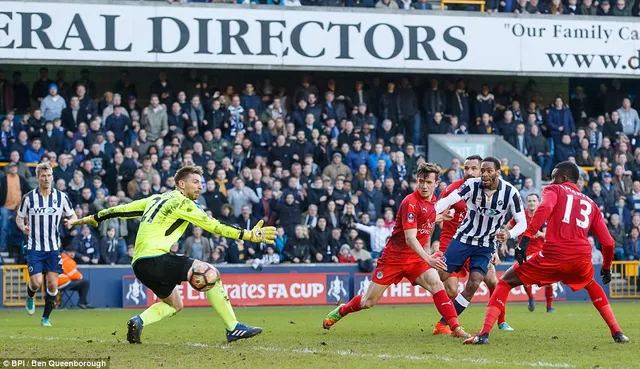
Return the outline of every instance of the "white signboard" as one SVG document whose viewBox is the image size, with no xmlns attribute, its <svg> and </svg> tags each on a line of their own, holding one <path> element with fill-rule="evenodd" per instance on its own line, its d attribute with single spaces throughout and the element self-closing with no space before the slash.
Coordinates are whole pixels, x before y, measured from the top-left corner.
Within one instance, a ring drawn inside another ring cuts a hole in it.
<svg viewBox="0 0 640 369">
<path fill-rule="evenodd" d="M 425 12 L 390 13 L 376 12 L 321 12 L 277 7 L 253 9 L 241 7 L 138 5 L 104 5 L 100 4 L 0 2 L 0 59 L 23 60 L 53 60 L 150 63 L 185 63 L 266 67 L 310 67 L 379 68 L 386 71 L 397 71 L 401 69 L 537 73 L 564 75 L 580 74 L 636 75 L 640 66 L 639 23 L 634 23 L 632 18 L 585 19 L 580 17 L 522 17 L 446 16 Z"/>
</svg>

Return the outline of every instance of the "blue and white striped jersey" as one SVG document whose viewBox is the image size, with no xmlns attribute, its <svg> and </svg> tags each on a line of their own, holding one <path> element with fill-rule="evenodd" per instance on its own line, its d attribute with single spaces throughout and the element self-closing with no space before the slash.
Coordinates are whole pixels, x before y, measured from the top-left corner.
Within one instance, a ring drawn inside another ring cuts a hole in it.
<svg viewBox="0 0 640 369">
<path fill-rule="evenodd" d="M 505 224 L 509 212 L 518 222 L 525 221 L 518 229 L 522 228 L 526 229 L 526 221 L 523 204 L 518 190 L 512 185 L 500 178 L 497 190 L 491 194 L 484 189 L 480 178 L 474 178 L 466 181 L 460 188 L 457 193 L 452 193 L 444 199 L 438 208 L 444 207 L 444 209 L 436 209 L 441 211 L 449 207 L 448 202 L 454 203 L 460 200 L 465 200 L 467 207 L 467 215 L 453 237 L 465 244 L 484 247 L 497 247 L 496 235 Z M 522 231 L 516 234 L 512 229 L 511 237 L 515 239 Z"/>
<path fill-rule="evenodd" d="M 37 188 L 23 196 L 22 202 L 18 210 L 18 216 L 26 218 L 26 222 L 30 229 L 27 245 L 27 250 L 44 251 L 53 251 L 60 250 L 60 242 L 59 229 L 60 221 L 63 216 L 70 217 L 75 213 L 67 194 L 52 188 L 50 195 L 46 197 L 42 197 Z"/>
</svg>

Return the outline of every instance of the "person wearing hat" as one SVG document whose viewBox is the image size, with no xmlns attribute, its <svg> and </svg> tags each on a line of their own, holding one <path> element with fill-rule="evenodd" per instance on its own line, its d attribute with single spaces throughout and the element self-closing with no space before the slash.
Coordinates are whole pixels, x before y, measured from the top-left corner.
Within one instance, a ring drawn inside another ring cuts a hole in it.
<svg viewBox="0 0 640 369">
<path fill-rule="evenodd" d="M 48 87 L 49 94 L 41 101 L 40 107 L 42 114 L 46 121 L 53 121 L 53 120 L 61 117 L 63 111 L 67 106 L 66 102 L 62 97 L 58 95 L 58 87 L 55 83 L 51 83 Z"/>
<path fill-rule="evenodd" d="M 353 178 L 353 174 L 350 168 L 342 162 L 342 154 L 339 152 L 335 152 L 332 157 L 332 163 L 325 168 L 322 174 L 330 178 L 334 183 L 336 179 L 340 175 L 344 176 L 347 181 L 351 181 Z"/>
<path fill-rule="evenodd" d="M 339 263 L 354 263 L 356 262 L 356 258 L 351 254 L 351 249 L 349 245 L 347 244 L 343 244 L 340 249 L 339 258 L 338 256 Z"/>
</svg>

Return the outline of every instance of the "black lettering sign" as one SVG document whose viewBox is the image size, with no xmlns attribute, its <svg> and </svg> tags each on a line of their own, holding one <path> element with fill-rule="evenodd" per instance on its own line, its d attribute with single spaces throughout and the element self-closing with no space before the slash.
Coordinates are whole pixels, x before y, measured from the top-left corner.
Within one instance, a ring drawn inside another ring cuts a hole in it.
<svg viewBox="0 0 640 369">
<path fill-rule="evenodd" d="M 446 29 L 443 35 L 443 38 L 446 43 L 458 49 L 461 53 L 460 57 L 456 59 L 452 59 L 447 56 L 446 52 L 443 52 L 443 58 L 448 61 L 456 62 L 461 60 L 465 58 L 468 52 L 468 48 L 465 42 L 460 39 L 455 37 L 451 35 L 451 30 L 459 30 L 463 36 L 465 33 L 465 29 L 460 26 L 453 26 Z"/>
<path fill-rule="evenodd" d="M 429 60 L 440 60 L 437 56 L 433 48 L 429 43 L 435 39 L 436 35 L 435 31 L 432 27 L 424 26 L 405 26 L 409 31 L 409 57 L 405 60 L 422 60 L 418 55 L 418 45 L 421 45 L 427 56 Z M 418 42 L 418 29 L 424 29 L 426 32 L 426 36 L 424 40 Z"/>
<path fill-rule="evenodd" d="M 264 55 L 279 56 L 271 51 L 270 46 L 270 39 L 274 38 L 278 39 L 282 44 L 283 38 L 283 33 L 281 29 L 277 35 L 271 35 L 270 25 L 273 23 L 281 24 L 283 30 L 286 26 L 286 21 L 261 20 L 256 20 L 261 26 L 261 33 L 260 31 L 261 39 L 261 51 L 256 55 Z"/>
<path fill-rule="evenodd" d="M 10 49 L 14 47 L 15 42 L 13 39 L 11 42 L 5 45 L 0 45 L 0 48 L 5 48 Z M 0 12 L 0 16 L 4 15 L 10 20 L 14 19 L 13 18 L 13 14 L 9 12 Z M 4 27 L 0 28 L 0 31 L 4 31 L 7 36 L 9 36 L 9 31 L 8 26 L 9 28 L 9 22 L 7 22 L 7 23 Z"/>
<path fill-rule="evenodd" d="M 214 54 L 209 51 L 209 47 L 208 42 L 209 44 L 208 33 L 208 24 L 212 19 L 206 19 L 194 18 L 198 23 L 198 33 L 199 47 L 195 54 Z"/>
<path fill-rule="evenodd" d="M 349 51 L 350 42 L 349 41 L 349 27 L 354 27 L 359 33 L 361 28 L 361 23 L 355 24 L 345 24 L 329 23 L 327 31 L 330 31 L 333 27 L 337 26 L 340 30 L 339 34 L 340 46 L 340 53 L 337 57 L 337 59 L 354 59 L 350 56 Z"/>
<path fill-rule="evenodd" d="M 369 54 L 378 59 L 387 60 L 394 58 L 399 55 L 403 48 L 403 43 L 404 45 L 402 34 L 397 28 L 389 24 L 383 23 L 381 24 L 376 24 L 369 29 L 365 34 L 365 47 L 369 53 Z M 381 26 L 387 26 L 392 32 L 394 41 L 394 48 L 392 54 L 388 57 L 384 57 L 380 56 L 375 48 L 374 41 L 374 34 L 376 29 Z"/>
<path fill-rule="evenodd" d="M 115 42 L 116 28 L 115 23 L 116 19 L 120 17 L 119 15 L 107 15 L 101 14 L 101 16 L 105 18 L 105 47 L 101 51 L 111 51 L 128 52 L 132 50 L 132 43 L 129 43 L 129 45 L 123 49 L 117 49 Z"/>
<path fill-rule="evenodd" d="M 175 53 L 183 49 L 188 43 L 190 36 L 189 31 L 184 22 L 176 18 L 170 17 L 153 17 L 148 19 L 152 21 L 152 49 L 148 52 L 153 53 L 161 53 L 168 54 Z M 180 38 L 177 46 L 171 51 L 165 51 L 163 48 L 163 20 L 171 20 L 179 27 Z"/>
<path fill-rule="evenodd" d="M 72 50 L 66 46 L 67 40 L 71 38 L 78 38 L 82 42 L 83 46 L 80 50 L 85 51 L 97 51 L 92 42 L 80 15 L 79 14 L 75 14 L 66 34 L 61 46 L 58 50 Z M 77 35 L 71 35 L 71 32 L 74 27 L 76 29 Z"/>
<path fill-rule="evenodd" d="M 247 34 L 249 30 L 249 26 L 245 21 L 237 19 L 231 19 L 229 20 L 218 20 L 221 24 L 221 51 L 218 55 L 235 55 L 231 50 L 231 39 L 235 40 L 243 55 L 253 55 L 253 54 L 248 47 L 245 40 L 244 41 L 243 36 Z M 233 35 L 230 34 L 230 26 L 231 22 L 235 22 L 239 25 L 239 30 L 237 34 Z"/>
<path fill-rule="evenodd" d="M 22 20 L 22 26 L 21 30 L 22 36 L 22 44 L 17 49 L 37 49 L 33 45 L 32 34 L 35 33 L 45 49 L 56 49 L 49 38 L 45 31 L 47 29 L 51 26 L 52 20 L 50 16 L 44 13 L 24 13 L 18 12 Z M 34 29 L 32 26 L 32 16 L 36 16 L 40 17 L 41 23 L 39 27 Z"/>
<path fill-rule="evenodd" d="M 315 21 L 308 21 L 299 24 L 292 30 L 291 35 L 291 45 L 295 52 L 302 56 L 310 58 L 319 58 L 325 54 L 325 49 L 323 48 L 317 55 L 313 56 L 306 53 L 302 46 L 301 35 L 303 28 L 309 24 L 315 24 L 319 26 L 324 31 L 324 26 L 321 22 Z"/>
</svg>

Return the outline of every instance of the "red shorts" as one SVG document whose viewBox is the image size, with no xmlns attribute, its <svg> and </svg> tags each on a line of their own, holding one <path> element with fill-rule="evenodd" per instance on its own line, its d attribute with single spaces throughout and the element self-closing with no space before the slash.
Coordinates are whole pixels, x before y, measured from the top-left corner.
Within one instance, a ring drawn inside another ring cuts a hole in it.
<svg viewBox="0 0 640 369">
<path fill-rule="evenodd" d="M 417 278 L 431 268 L 425 261 L 420 258 L 412 258 L 401 264 L 389 264 L 379 260 L 375 269 L 373 272 L 372 282 L 382 285 L 386 285 L 386 286 L 399 283 L 404 277 L 414 285 Z"/>
<path fill-rule="evenodd" d="M 471 260 L 467 259 L 461 270 L 458 272 L 454 272 L 450 274 L 450 277 L 462 278 L 463 279 L 467 277 L 469 273 L 469 269 L 470 261 Z"/>
<path fill-rule="evenodd" d="M 585 287 L 594 280 L 594 271 L 592 261 L 578 261 L 562 263 L 552 262 L 548 261 L 539 253 L 528 258 L 526 262 L 521 265 L 514 264 L 514 271 L 521 281 L 526 285 L 534 285 L 543 286 L 552 284 L 557 282 L 561 282 L 569 287 L 575 292 Z"/>
</svg>

